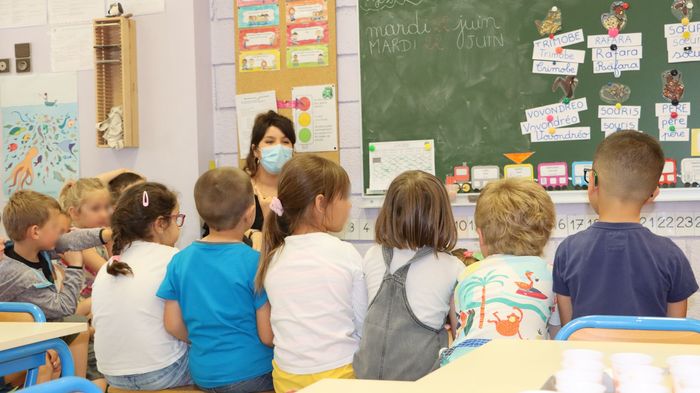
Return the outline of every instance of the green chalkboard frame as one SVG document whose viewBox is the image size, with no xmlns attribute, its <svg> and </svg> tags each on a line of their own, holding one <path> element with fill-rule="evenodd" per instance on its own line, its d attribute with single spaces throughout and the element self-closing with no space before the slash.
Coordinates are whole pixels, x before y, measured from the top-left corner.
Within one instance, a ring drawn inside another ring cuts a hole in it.
<svg viewBox="0 0 700 393">
<path fill-rule="evenodd" d="M 561 99 L 561 91 L 552 93 L 551 86 L 555 76 L 532 74 L 532 41 L 541 38 L 533 21 L 543 18 L 554 3 L 563 11 L 563 33 L 582 28 L 586 36 L 606 33 L 600 22 L 600 15 L 610 7 L 610 1 L 592 0 L 539 0 L 523 1 L 501 0 L 359 0 L 358 15 L 361 80 L 363 187 L 368 207 L 374 207 L 379 198 L 367 194 L 369 183 L 368 147 L 373 142 L 428 139 L 436 140 L 436 175 L 443 180 L 457 165 L 498 165 L 501 169 L 510 162 L 503 153 L 531 151 L 536 152 L 526 163 L 532 164 L 536 175 L 538 163 L 565 161 L 569 166 L 574 161 L 590 161 L 597 145 L 604 137 L 597 114 L 597 105 L 607 105 L 599 99 L 599 89 L 608 82 L 624 83 L 632 88 L 631 98 L 625 105 L 642 105 L 641 129 L 658 139 L 658 127 L 653 105 L 666 101 L 661 97 L 663 71 L 675 68 L 681 72 L 686 88 L 683 102 L 691 102 L 694 107 L 688 120 L 691 128 L 700 124 L 700 62 L 667 64 L 664 24 L 678 22 L 670 12 L 671 0 L 630 1 L 627 24 L 622 33 L 643 32 L 643 57 L 640 71 L 626 72 L 618 80 L 611 74 L 593 74 L 590 51 L 585 42 L 567 48 L 586 50 L 586 61 L 578 67 L 576 98 L 587 97 L 588 110 L 581 113 L 581 126 L 591 126 L 591 140 L 582 141 L 531 143 L 528 135 L 521 135 L 519 123 L 525 120 L 525 109 L 556 103 Z M 683 187 L 679 177 L 676 188 L 663 190 L 660 201 L 700 201 L 700 189 Z M 503 47 L 499 39 L 485 38 L 488 48 L 459 48 L 459 36 L 475 32 L 488 36 L 503 34 Z M 667 157 L 675 159 L 680 173 L 680 160 L 690 156 L 690 142 L 661 142 Z M 569 183 L 569 191 L 552 191 L 551 196 L 559 203 L 582 203 L 587 201 L 585 191 L 574 191 Z M 380 40 L 379 47 L 389 38 L 391 53 L 377 52 L 377 44 L 369 45 L 370 39 Z M 460 195 L 457 204 L 470 205 L 474 195 Z M 404 50 L 395 40 L 410 39 L 412 45 Z M 420 35 L 425 23 L 431 29 L 431 33 Z M 458 29 L 459 25 L 475 27 L 475 30 Z M 383 8 L 377 11 L 368 11 L 368 7 Z M 700 19 L 699 10 L 694 19 Z"/>
</svg>

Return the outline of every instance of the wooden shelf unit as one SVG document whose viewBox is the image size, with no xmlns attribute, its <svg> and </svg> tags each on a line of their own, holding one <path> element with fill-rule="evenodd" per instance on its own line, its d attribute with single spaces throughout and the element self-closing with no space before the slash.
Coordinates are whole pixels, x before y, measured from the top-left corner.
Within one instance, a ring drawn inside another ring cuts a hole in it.
<svg viewBox="0 0 700 393">
<path fill-rule="evenodd" d="M 104 121 L 108 116 L 112 107 L 121 106 L 123 119 L 124 147 L 138 147 L 139 142 L 136 45 L 136 29 L 134 20 L 122 17 L 96 19 L 93 21 L 94 39 L 97 117 L 96 124 Z M 109 148 L 100 131 L 96 130 L 98 147 Z"/>
</svg>

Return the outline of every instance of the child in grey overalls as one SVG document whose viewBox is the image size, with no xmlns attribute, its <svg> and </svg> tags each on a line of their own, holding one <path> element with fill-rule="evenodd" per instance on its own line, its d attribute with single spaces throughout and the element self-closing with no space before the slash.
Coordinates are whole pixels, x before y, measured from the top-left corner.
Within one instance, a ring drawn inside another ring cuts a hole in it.
<svg viewBox="0 0 700 393">
<path fill-rule="evenodd" d="M 415 256 L 405 265 L 391 275 L 390 268 L 393 252 L 392 248 L 383 247 L 383 253 L 386 266 L 386 272 L 379 291 L 370 304 L 365 318 L 363 335 L 359 350 L 355 355 L 353 365 L 356 376 L 361 379 L 398 380 L 415 381 L 440 366 L 437 360 L 440 349 L 448 346 L 448 335 L 444 328 L 434 329 L 419 321 L 408 303 L 406 291 L 406 278 L 412 263 L 435 252 L 430 248 L 423 248 L 417 251 Z"/>
<path fill-rule="evenodd" d="M 361 379 L 371 379 L 415 381 L 438 367 L 439 351 L 447 346 L 448 334 L 444 327 L 447 317 L 451 315 L 456 325 L 456 316 L 450 312 L 454 286 L 465 265 L 448 253 L 455 247 L 457 235 L 448 195 L 442 182 L 432 175 L 422 171 L 407 171 L 395 178 L 386 194 L 384 204 L 377 217 L 375 240 L 377 244 L 368 251 L 363 262 L 363 269 L 371 301 L 365 319 L 360 347 L 354 358 L 353 366 L 356 376 Z"/>
</svg>

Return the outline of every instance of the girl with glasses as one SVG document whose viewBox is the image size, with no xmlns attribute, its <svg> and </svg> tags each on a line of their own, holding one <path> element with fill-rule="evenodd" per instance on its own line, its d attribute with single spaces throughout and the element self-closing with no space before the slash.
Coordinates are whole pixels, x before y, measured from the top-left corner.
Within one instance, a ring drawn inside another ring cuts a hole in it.
<svg viewBox="0 0 700 393">
<path fill-rule="evenodd" d="M 92 307 L 95 332 L 95 349 L 98 370 L 104 374 L 109 384 L 123 390 L 160 390 L 191 384 L 186 343 L 177 339 L 166 332 L 163 321 L 165 301 L 155 295 L 166 273 L 166 269 L 172 258 L 178 251 L 174 246 L 180 236 L 180 228 L 184 223 L 185 215 L 180 213 L 176 195 L 162 184 L 147 182 L 129 187 L 120 198 L 112 217 L 113 239 L 113 258 L 99 270 L 93 288 Z"/>
</svg>

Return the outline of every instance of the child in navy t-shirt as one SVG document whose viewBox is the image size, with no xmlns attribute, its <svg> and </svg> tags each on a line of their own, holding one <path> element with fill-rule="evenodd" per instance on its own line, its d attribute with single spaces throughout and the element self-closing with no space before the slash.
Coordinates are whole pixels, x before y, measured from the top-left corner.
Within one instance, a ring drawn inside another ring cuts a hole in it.
<svg viewBox="0 0 700 393">
<path fill-rule="evenodd" d="M 605 139 L 596 150 L 592 171 L 586 173 L 589 201 L 601 219 L 588 229 L 564 240 L 557 250 L 554 262 L 554 291 L 557 295 L 562 324 L 568 323 L 571 319 L 589 315 L 613 315 L 671 317 L 686 317 L 687 299 L 699 289 L 689 262 L 681 250 L 670 239 L 655 235 L 639 223 L 642 206 L 653 200 L 659 193 L 658 183 L 664 164 L 664 155 L 659 143 L 646 134 L 635 131 L 620 131 Z"/>
</svg>

